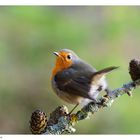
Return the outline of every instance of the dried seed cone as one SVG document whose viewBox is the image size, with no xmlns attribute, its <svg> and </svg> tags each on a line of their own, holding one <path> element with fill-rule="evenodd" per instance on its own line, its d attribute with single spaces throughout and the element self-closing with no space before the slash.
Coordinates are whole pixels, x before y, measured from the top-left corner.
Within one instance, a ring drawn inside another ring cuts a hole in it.
<svg viewBox="0 0 140 140">
<path fill-rule="evenodd" d="M 68 110 L 66 106 L 60 106 L 56 108 L 50 115 L 49 122 L 48 120 L 48 125 L 52 125 L 58 123 L 58 119 L 62 116 L 66 116 L 68 114 Z"/>
<path fill-rule="evenodd" d="M 47 117 L 45 113 L 39 110 L 35 110 L 32 114 L 31 116 L 30 125 L 30 129 L 33 135 L 34 134 L 40 134 L 45 132 L 45 129 L 47 125 Z"/>
<path fill-rule="evenodd" d="M 140 61 L 138 60 L 134 59 L 130 61 L 129 66 L 129 72 L 132 80 L 135 81 L 139 79 L 140 79 Z"/>
</svg>

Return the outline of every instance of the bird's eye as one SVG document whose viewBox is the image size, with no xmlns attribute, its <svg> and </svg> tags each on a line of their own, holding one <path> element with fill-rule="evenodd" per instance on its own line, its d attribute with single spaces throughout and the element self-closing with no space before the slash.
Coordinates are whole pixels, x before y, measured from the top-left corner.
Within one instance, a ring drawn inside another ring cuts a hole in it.
<svg viewBox="0 0 140 140">
<path fill-rule="evenodd" d="M 69 55 L 66 56 L 68 57 L 66 58 L 71 59 L 71 56 Z"/>
</svg>

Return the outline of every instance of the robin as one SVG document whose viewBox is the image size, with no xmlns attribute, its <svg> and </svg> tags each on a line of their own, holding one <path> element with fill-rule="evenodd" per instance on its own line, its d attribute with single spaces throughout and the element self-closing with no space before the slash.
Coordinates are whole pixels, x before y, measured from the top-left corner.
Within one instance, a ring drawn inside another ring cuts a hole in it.
<svg viewBox="0 0 140 140">
<path fill-rule="evenodd" d="M 108 95 L 110 91 L 108 88 L 108 86 L 105 77 L 106 74 L 115 69 L 117 68 L 119 68 L 114 66 L 103 69 L 98 71 L 93 67 L 78 57 L 72 50 L 67 49 L 63 49 L 58 52 L 54 52 L 54 55 L 56 55 L 56 63 L 54 68 L 52 72 L 52 86 L 56 94 L 63 100 L 71 104 L 75 104 L 76 105 L 73 110 L 80 104 L 86 105 L 88 103 L 92 101 L 92 102 L 97 103 L 97 98 L 99 94 L 101 91 L 105 91 L 107 94 Z"/>
</svg>

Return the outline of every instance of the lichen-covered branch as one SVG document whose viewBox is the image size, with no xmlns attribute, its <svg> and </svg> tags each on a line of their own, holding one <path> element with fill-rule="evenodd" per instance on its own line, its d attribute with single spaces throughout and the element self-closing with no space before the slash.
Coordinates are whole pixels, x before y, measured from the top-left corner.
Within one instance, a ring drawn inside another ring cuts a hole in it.
<svg viewBox="0 0 140 140">
<path fill-rule="evenodd" d="M 89 116 L 100 110 L 100 108 L 109 107 L 110 107 L 115 99 L 125 94 L 127 94 L 130 96 L 132 96 L 132 91 L 139 86 L 140 86 L 140 61 L 136 60 L 131 60 L 131 62 L 129 64 L 129 71 L 131 78 L 133 81 L 129 83 L 125 84 L 121 87 L 111 91 L 108 96 L 106 95 L 100 98 L 98 103 L 91 102 L 85 106 L 80 110 L 77 113 L 69 114 L 66 106 L 60 106 L 55 109 L 50 115 L 48 121 L 45 113 L 38 110 L 34 111 L 32 114 L 30 124 L 30 128 L 32 133 L 35 134 L 58 134 L 69 133 L 73 133 L 76 131 L 74 127 L 74 126 L 77 122 L 85 119 L 91 117 Z"/>
</svg>

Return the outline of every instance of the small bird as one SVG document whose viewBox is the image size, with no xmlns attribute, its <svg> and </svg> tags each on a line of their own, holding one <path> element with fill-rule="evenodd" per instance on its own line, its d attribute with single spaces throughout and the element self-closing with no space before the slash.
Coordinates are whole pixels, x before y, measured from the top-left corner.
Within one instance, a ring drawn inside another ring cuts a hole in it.
<svg viewBox="0 0 140 140">
<path fill-rule="evenodd" d="M 75 104 L 76 105 L 74 108 L 74 109 L 80 104 L 86 105 L 88 103 L 92 101 L 92 102 L 97 103 L 97 98 L 99 94 L 101 91 L 105 91 L 108 95 L 110 91 L 108 88 L 107 81 L 106 83 L 105 75 L 109 72 L 117 68 L 119 68 L 114 66 L 103 69 L 99 71 L 98 71 L 93 67 L 92 66 L 81 59 L 71 50 L 67 49 L 63 49 L 58 52 L 54 52 L 54 53 L 56 56 L 56 63 L 54 68 L 52 72 L 52 76 L 51 78 L 52 82 L 52 86 L 56 94 L 63 100 L 71 104 Z"/>
</svg>

